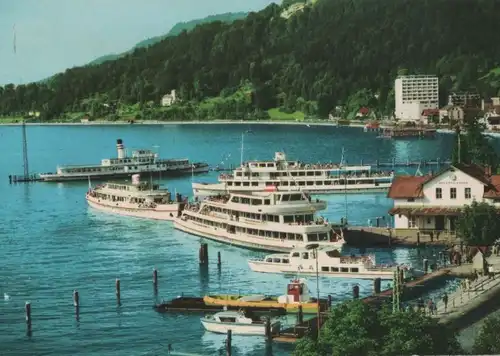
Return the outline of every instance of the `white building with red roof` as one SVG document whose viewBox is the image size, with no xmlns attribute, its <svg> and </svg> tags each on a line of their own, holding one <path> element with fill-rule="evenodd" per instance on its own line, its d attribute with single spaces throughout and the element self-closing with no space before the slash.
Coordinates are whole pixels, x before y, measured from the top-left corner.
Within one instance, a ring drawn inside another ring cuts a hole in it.
<svg viewBox="0 0 500 356">
<path fill-rule="evenodd" d="M 491 203 L 500 208 L 500 175 L 492 175 L 491 170 L 474 165 L 456 164 L 434 175 L 420 176 L 399 176 L 395 178 L 387 196 L 394 200 L 394 206 L 389 213 L 394 216 L 394 229 L 399 230 L 416 230 L 454 232 L 456 227 L 456 220 L 464 206 L 470 204 L 474 201 Z"/>
</svg>

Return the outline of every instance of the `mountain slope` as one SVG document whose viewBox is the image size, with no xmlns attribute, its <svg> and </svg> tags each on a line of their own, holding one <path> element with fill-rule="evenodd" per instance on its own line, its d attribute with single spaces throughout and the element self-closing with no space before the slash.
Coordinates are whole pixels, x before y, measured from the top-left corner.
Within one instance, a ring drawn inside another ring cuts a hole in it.
<svg viewBox="0 0 500 356">
<path fill-rule="evenodd" d="M 500 67 L 500 47 L 493 44 L 491 34 L 500 33 L 500 23 L 496 14 L 500 13 L 500 2 L 495 0 L 457 1 L 393 0 L 318 0 L 315 4 L 287 20 L 280 17 L 282 8 L 275 4 L 232 23 L 214 22 L 198 26 L 190 32 L 167 38 L 147 48 L 140 48 L 125 57 L 98 65 L 70 69 L 56 76 L 50 86 L 7 88 L 0 96 L 0 112 L 23 111 L 30 107 L 43 107 L 47 117 L 52 117 L 67 110 L 78 111 L 88 110 L 82 100 L 97 97 L 105 101 L 119 101 L 121 105 L 139 103 L 141 107 L 149 102 L 158 103 L 163 95 L 175 89 L 186 104 L 172 109 L 169 114 L 158 114 L 160 118 L 180 117 L 230 117 L 280 107 L 289 112 L 296 110 L 325 117 L 334 106 L 352 102 L 353 96 L 382 111 L 393 110 L 393 84 L 398 71 L 405 70 L 411 74 L 435 74 L 440 76 L 440 91 L 443 96 L 450 90 L 477 88 L 481 94 L 487 95 L 499 89 L 478 81 L 493 68 Z M 242 86 L 252 88 L 250 102 L 245 95 L 236 95 L 237 99 L 203 105 L 209 97 L 233 98 Z"/>
<path fill-rule="evenodd" d="M 138 48 L 147 47 L 159 42 L 169 36 L 175 36 L 179 34 L 184 30 L 189 31 L 196 27 L 197 25 L 216 21 L 229 22 L 243 18 L 248 14 L 245 12 L 238 12 L 234 13 L 226 13 L 215 15 L 211 15 L 201 19 L 197 19 L 185 22 L 180 22 L 174 25 L 166 35 L 157 36 L 144 40 L 138 43 L 129 51 L 119 54 L 111 54 L 100 57 L 90 62 L 89 65 L 96 65 L 122 57 Z"/>
</svg>

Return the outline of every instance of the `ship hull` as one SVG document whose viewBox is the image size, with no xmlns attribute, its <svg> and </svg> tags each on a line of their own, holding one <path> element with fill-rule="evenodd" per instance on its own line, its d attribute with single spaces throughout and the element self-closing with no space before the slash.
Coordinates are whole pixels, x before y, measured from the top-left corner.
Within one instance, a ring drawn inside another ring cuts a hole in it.
<svg viewBox="0 0 500 356">
<path fill-rule="evenodd" d="M 144 171 L 112 172 L 100 172 L 84 174 L 40 174 L 40 178 L 44 181 L 49 182 L 78 181 L 91 179 L 92 180 L 107 180 L 115 178 L 125 179 L 130 177 L 135 174 L 143 174 L 144 176 L 161 177 L 175 176 L 182 175 L 207 173 L 209 170 L 209 165 L 193 168 L 170 169 L 154 171 Z"/>
<path fill-rule="evenodd" d="M 305 268 L 299 270 L 297 266 L 291 266 L 269 263 L 262 261 L 254 261 L 250 260 L 248 263 L 251 270 L 256 272 L 263 273 L 288 274 L 295 274 L 299 273 L 302 275 L 316 275 L 316 272 L 314 268 L 309 270 Z M 329 272 L 321 271 L 317 272 L 319 276 L 338 278 L 361 279 L 371 279 L 380 278 L 383 280 L 392 280 L 394 271 L 387 269 L 386 270 L 362 271 L 355 273 Z"/>
<path fill-rule="evenodd" d="M 233 334 L 240 335 L 244 335 L 265 336 L 265 324 L 253 324 L 231 323 L 225 323 L 209 320 L 204 318 L 200 320 L 202 324 L 205 329 L 210 332 L 222 334 L 227 334 L 228 330 L 231 330 Z M 271 323 L 271 332 L 274 333 L 278 331 L 280 324 L 278 323 Z"/>
<path fill-rule="evenodd" d="M 290 241 L 271 238 L 267 239 L 254 237 L 247 235 L 230 233 L 223 229 L 201 225 L 190 220 L 186 221 L 180 218 L 177 218 L 173 220 L 174 222 L 174 228 L 192 235 L 203 237 L 215 241 L 232 245 L 239 247 L 262 251 L 277 252 L 289 252 L 295 248 L 300 247 L 305 247 L 306 243 L 301 244 L 294 241 Z M 319 244 L 330 246 L 333 248 L 341 249 L 344 243 L 342 242 L 328 242 Z"/>
<path fill-rule="evenodd" d="M 340 185 L 327 187 L 298 187 L 298 190 L 317 195 L 322 194 L 370 193 L 386 192 L 390 189 L 391 183 L 379 183 L 378 185 L 372 184 L 347 185 L 349 186 Z M 234 188 L 229 189 L 225 184 L 221 183 L 210 184 L 198 183 L 193 183 L 192 186 L 194 195 L 200 197 L 223 194 L 230 192 L 264 192 L 269 191 L 262 187 L 241 187 L 236 189 Z M 289 191 L 291 189 L 279 188 L 274 191 Z"/>
<path fill-rule="evenodd" d="M 106 213 L 118 215 L 135 217 L 144 219 L 163 220 L 171 221 L 178 215 L 180 204 L 176 203 L 162 205 L 158 208 L 139 208 L 135 205 L 124 202 L 115 202 L 115 206 L 110 205 L 108 202 L 103 202 L 98 198 L 87 196 L 87 202 L 89 206 L 95 209 Z"/>
</svg>

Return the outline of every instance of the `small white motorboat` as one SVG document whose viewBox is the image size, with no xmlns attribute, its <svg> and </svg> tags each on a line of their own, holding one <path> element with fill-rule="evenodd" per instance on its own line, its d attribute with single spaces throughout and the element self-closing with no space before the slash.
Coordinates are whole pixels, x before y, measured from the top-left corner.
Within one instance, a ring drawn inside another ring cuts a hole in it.
<svg viewBox="0 0 500 356">
<path fill-rule="evenodd" d="M 231 330 L 233 334 L 244 335 L 251 335 L 266 336 L 266 321 L 264 320 L 247 317 L 243 312 L 237 311 L 224 311 L 212 315 L 208 315 L 201 319 L 201 322 L 204 328 L 208 331 L 216 333 L 221 333 L 225 334 L 229 330 Z M 279 331 L 280 327 L 280 321 L 271 321 L 270 325 L 271 333 L 273 334 Z"/>
</svg>

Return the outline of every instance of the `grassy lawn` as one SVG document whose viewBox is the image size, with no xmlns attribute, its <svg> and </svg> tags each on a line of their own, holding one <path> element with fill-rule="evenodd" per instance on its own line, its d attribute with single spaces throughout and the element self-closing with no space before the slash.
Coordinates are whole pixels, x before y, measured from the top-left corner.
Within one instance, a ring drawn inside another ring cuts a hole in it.
<svg viewBox="0 0 500 356">
<path fill-rule="evenodd" d="M 0 123 L 15 123 L 22 122 L 23 118 L 24 117 L 0 117 Z"/>
<path fill-rule="evenodd" d="M 304 121 L 305 116 L 303 112 L 297 111 L 293 113 L 289 114 L 284 112 L 281 112 L 278 108 L 268 109 L 268 114 L 270 115 L 270 119 L 273 120 L 281 120 L 300 121 Z"/>
</svg>

